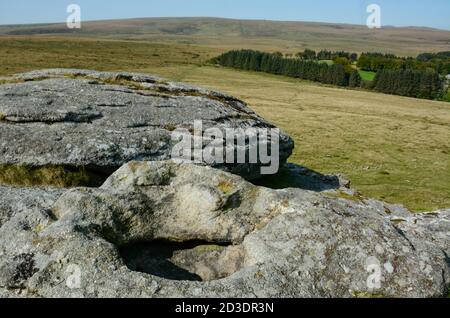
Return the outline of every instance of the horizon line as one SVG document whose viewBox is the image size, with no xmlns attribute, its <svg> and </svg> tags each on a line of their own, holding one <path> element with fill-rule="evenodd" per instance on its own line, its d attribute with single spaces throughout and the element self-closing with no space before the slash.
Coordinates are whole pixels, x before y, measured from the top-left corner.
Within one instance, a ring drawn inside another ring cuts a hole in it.
<svg viewBox="0 0 450 318">
<path fill-rule="evenodd" d="M 366 27 L 366 25 L 353 23 L 343 22 L 316 21 L 308 20 L 290 20 L 255 18 L 236 18 L 212 16 L 153 16 L 148 16 L 146 17 L 115 18 L 110 18 L 90 20 L 82 21 L 82 23 L 88 23 L 110 21 L 140 20 L 145 19 L 220 19 L 224 20 L 247 21 L 256 21 L 275 22 L 298 23 L 325 24 L 334 25 L 338 25 L 359 26 Z M 395 25 L 385 24 L 387 25 L 382 25 L 381 29 L 386 28 L 410 28 L 427 29 L 431 30 L 440 31 L 450 32 L 450 29 L 426 26 L 412 25 Z M 22 23 L 14 23 L 2 24 L 0 21 L 0 27 L 27 26 L 48 25 L 52 25 L 65 24 L 65 21 L 61 21 L 57 22 L 44 22 Z"/>
</svg>

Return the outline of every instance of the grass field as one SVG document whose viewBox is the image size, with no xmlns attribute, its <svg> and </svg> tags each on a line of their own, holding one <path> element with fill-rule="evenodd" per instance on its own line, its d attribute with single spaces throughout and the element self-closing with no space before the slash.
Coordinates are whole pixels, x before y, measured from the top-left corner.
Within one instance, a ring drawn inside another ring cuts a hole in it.
<svg viewBox="0 0 450 318">
<path fill-rule="evenodd" d="M 367 71 L 359 70 L 359 73 L 361 77 L 364 81 L 373 81 L 375 77 L 376 73 L 376 72 Z"/>
<path fill-rule="evenodd" d="M 336 88 L 279 76 L 239 71 L 206 65 L 205 61 L 226 49 L 207 46 L 184 44 L 160 43 L 152 41 L 129 41 L 51 37 L 0 37 L 0 76 L 38 68 L 63 67 L 88 68 L 102 70 L 123 70 L 153 73 L 178 81 L 184 81 L 226 92 L 247 101 L 250 107 L 288 132 L 296 141 L 296 148 L 291 161 L 324 173 L 340 173 L 346 175 L 363 195 L 405 205 L 417 211 L 450 207 L 450 104 L 442 102 L 414 99 L 362 91 Z"/>
</svg>

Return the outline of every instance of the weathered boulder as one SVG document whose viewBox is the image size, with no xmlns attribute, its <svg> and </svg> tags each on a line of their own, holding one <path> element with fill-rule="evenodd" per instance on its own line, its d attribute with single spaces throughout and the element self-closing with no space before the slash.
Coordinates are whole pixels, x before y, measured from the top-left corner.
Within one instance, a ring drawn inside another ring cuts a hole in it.
<svg viewBox="0 0 450 318">
<path fill-rule="evenodd" d="M 299 189 L 274 190 L 253 185 L 238 176 L 207 167 L 163 161 L 159 162 L 131 162 L 117 171 L 99 189 L 80 188 L 69 190 L 63 194 L 54 192 L 47 195 L 47 201 L 37 206 L 25 198 L 23 204 L 30 207 L 15 213 L 0 213 L 0 296 L 49 297 L 350 297 L 373 296 L 400 297 L 440 297 L 447 293 L 449 285 L 450 211 L 413 215 L 399 207 L 372 200 L 339 198 L 340 189 L 320 193 Z M 16 210 L 15 202 L 9 201 L 0 206 L 2 210 Z M 2 187 L 0 194 L 16 192 L 19 196 L 21 190 Z"/>
<path fill-rule="evenodd" d="M 57 166 L 70 167 L 84 167 L 88 169 L 110 173 L 130 161 L 157 161 L 170 159 L 175 142 L 172 138 L 172 132 L 178 128 L 183 128 L 192 134 L 195 120 L 203 120 L 203 130 L 214 127 L 224 130 L 228 128 L 271 128 L 275 127 L 257 115 L 243 102 L 233 97 L 216 92 L 179 83 L 167 82 L 160 78 L 141 74 L 123 73 L 113 73 L 66 69 L 53 69 L 20 74 L 10 78 L 3 78 L 0 88 L 0 166 L 21 165 L 35 167 Z M 227 164 L 217 163 L 215 167 L 252 179 L 260 177 L 260 167 L 259 163 Z M 280 162 L 284 163 L 291 153 L 294 145 L 292 140 L 285 134 L 280 132 Z"/>
<path fill-rule="evenodd" d="M 0 202 L 0 227 L 11 218 L 10 217 L 23 213 L 32 216 L 37 217 L 42 213 L 46 214 L 59 196 L 65 192 L 61 189 L 43 188 L 24 188 L 0 186 L 1 199 Z"/>
</svg>

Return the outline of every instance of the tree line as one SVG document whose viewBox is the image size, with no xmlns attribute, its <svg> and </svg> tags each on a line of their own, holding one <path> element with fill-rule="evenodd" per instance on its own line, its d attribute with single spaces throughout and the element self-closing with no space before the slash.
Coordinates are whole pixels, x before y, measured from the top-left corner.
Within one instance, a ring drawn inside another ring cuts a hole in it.
<svg viewBox="0 0 450 318">
<path fill-rule="evenodd" d="M 352 62 L 357 61 L 358 57 L 358 54 L 344 51 L 334 51 L 322 50 L 317 53 L 317 59 L 320 60 L 333 60 L 337 58 L 345 58 Z"/>
<path fill-rule="evenodd" d="M 440 97 L 443 93 L 443 84 L 437 72 L 418 70 L 397 70 L 381 69 L 376 74 L 373 85 L 374 90 L 385 93 L 419 98 L 436 99 Z"/>
<path fill-rule="evenodd" d="M 305 60 L 333 60 L 337 58 L 345 58 L 352 62 L 357 61 L 358 57 L 358 54 L 344 51 L 334 51 L 322 50 L 318 52 L 315 51 L 310 49 L 306 49 L 302 52 L 298 52 L 298 53 L 294 55 L 298 58 Z"/>
<path fill-rule="evenodd" d="M 325 63 L 318 63 L 314 61 L 304 60 L 297 58 L 284 58 L 278 54 L 274 54 L 251 50 L 235 50 L 223 54 L 213 59 L 213 62 L 220 65 L 245 70 L 261 72 L 298 78 L 318 82 L 340 86 L 349 86 L 349 74 L 346 73 L 343 65 L 339 64 L 329 65 Z"/>
<path fill-rule="evenodd" d="M 234 50 L 225 53 L 213 59 L 212 62 L 220 65 L 244 70 L 262 72 L 307 80 L 339 86 L 356 87 L 363 87 L 385 93 L 421 98 L 436 99 L 443 95 L 443 82 L 437 72 L 431 69 L 422 69 L 382 68 L 378 69 L 373 83 L 364 83 L 358 71 L 345 56 L 335 56 L 333 65 L 312 60 L 312 50 L 305 51 L 306 55 L 302 57 L 286 58 L 280 53 L 275 54 L 252 50 Z M 372 53 L 365 56 L 391 59 L 395 59 L 395 56 Z M 329 57 L 328 53 L 321 55 Z"/>
<path fill-rule="evenodd" d="M 401 57 L 393 54 L 389 54 L 374 52 L 367 52 L 360 55 L 356 53 L 343 51 L 336 51 L 322 50 L 317 52 L 310 49 L 305 49 L 304 51 L 293 54 L 288 54 L 284 55 L 280 52 L 273 53 L 283 57 L 294 57 L 308 61 L 318 61 L 329 60 L 338 64 L 342 64 L 347 67 L 356 63 L 358 68 L 365 71 L 377 72 L 382 69 L 399 70 L 427 70 L 434 71 L 444 76 L 450 73 L 450 51 L 434 53 L 423 53 L 415 57 Z"/>
<path fill-rule="evenodd" d="M 391 54 L 373 53 L 362 53 L 358 60 L 357 66 L 363 70 L 376 72 L 382 69 L 397 70 L 425 70 L 435 71 L 442 75 L 450 74 L 450 52 L 442 52 L 438 53 L 425 53 L 421 54 L 415 58 L 411 57 L 399 57 Z"/>
</svg>

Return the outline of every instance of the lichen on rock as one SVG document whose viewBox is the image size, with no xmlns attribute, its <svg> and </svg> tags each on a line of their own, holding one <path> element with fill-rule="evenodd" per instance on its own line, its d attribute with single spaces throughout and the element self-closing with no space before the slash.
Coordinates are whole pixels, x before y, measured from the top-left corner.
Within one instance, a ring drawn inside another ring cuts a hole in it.
<svg viewBox="0 0 450 318">
<path fill-rule="evenodd" d="M 11 83 L 0 85 L 0 166 L 26 166 L 35 168 L 53 166 L 61 166 L 76 169 L 96 167 L 96 169 L 114 171 L 126 163 L 134 160 L 145 161 L 158 161 L 170 159 L 174 145 L 173 131 L 179 128 L 192 131 L 195 120 L 201 120 L 204 130 L 215 126 L 225 131 L 228 128 L 270 128 L 275 127 L 257 115 L 243 102 L 231 96 L 186 84 L 169 82 L 153 76 L 131 73 L 116 73 L 63 69 L 37 71 L 16 75 L 10 79 Z M 218 162 L 214 167 L 253 179 L 260 177 L 260 164 L 247 162 L 242 164 L 225 164 Z M 290 137 L 281 132 L 279 162 L 284 163 L 290 155 L 294 145 Z M 204 160 L 203 164 L 212 164 Z"/>
<path fill-rule="evenodd" d="M 413 214 L 403 207 L 365 198 L 350 187 L 350 182 L 341 177 L 324 175 L 292 164 L 285 165 L 277 175 L 259 181 L 261 164 L 217 165 L 183 163 L 169 160 L 172 147 L 171 133 L 178 127 L 187 128 L 197 119 L 202 119 L 205 127 L 240 128 L 273 126 L 250 110 L 245 103 L 231 96 L 142 74 L 58 69 L 31 72 L 4 79 L 0 88 L 0 182 L 9 184 L 0 188 L 0 297 L 348 297 L 444 297 L 448 294 L 450 278 L 450 210 Z M 288 135 L 280 134 L 280 162 L 285 163 L 294 146 Z"/>
<path fill-rule="evenodd" d="M 2 294 L 36 297 L 293 297 L 359 297 L 367 295 L 382 295 L 386 297 L 441 297 L 446 295 L 449 281 L 449 211 L 413 215 L 403 209 L 372 200 L 354 201 L 300 189 L 273 190 L 252 185 L 240 177 L 213 168 L 164 161 L 160 162 L 133 162 L 123 166 L 99 188 L 81 188 L 50 194 L 51 200 L 39 208 L 25 200 L 20 213 L 7 213 L 0 224 L 0 268 L 7 268 L 2 277 L 14 271 L 13 262 L 21 255 L 32 255 L 33 270 L 22 276 L 19 288 L 12 286 L 7 278 L 0 281 Z M 68 266 L 79 268 L 81 286 L 77 288 L 67 288 Z M 367 286 L 371 274 L 368 265 L 380 265 L 380 287 L 374 290 Z M 10 201 L 0 205 L 0 210 L 15 210 Z M 21 191 L 2 187 L 2 196 Z M 405 218 L 403 223 L 391 222 L 400 217 Z"/>
</svg>

